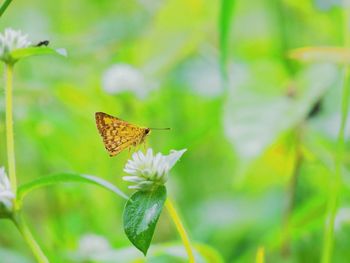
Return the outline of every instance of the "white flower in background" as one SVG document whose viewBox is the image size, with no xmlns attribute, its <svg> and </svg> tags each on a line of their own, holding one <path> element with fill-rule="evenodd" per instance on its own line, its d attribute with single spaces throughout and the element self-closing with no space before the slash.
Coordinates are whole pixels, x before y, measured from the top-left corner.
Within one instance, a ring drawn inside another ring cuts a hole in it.
<svg viewBox="0 0 350 263">
<path fill-rule="evenodd" d="M 343 207 L 339 209 L 336 215 L 334 223 L 334 226 L 337 231 L 339 231 L 343 225 L 350 225 L 350 207 Z"/>
<path fill-rule="evenodd" d="M 179 79 L 182 85 L 188 86 L 188 88 L 200 96 L 211 98 L 220 96 L 223 93 L 222 82 L 218 63 L 215 58 L 209 57 L 198 57 L 185 62 L 179 72 Z"/>
<path fill-rule="evenodd" d="M 147 93 L 150 88 L 146 83 L 145 77 L 141 71 L 130 65 L 126 64 L 116 64 L 107 69 L 102 78 L 102 82 L 103 88 L 107 93 L 112 94 L 118 94 L 122 92 L 129 91 L 133 92 L 140 98 L 144 98 L 147 94 Z"/>
<path fill-rule="evenodd" d="M 15 197 L 14 193 L 11 191 L 11 187 L 10 182 L 6 174 L 4 167 L 0 167 L 0 205 L 6 208 L 6 210 L 10 211 L 12 209 L 13 201 L 13 200 Z"/>
<path fill-rule="evenodd" d="M 314 0 L 315 2 L 316 7 L 320 8 L 320 9 L 325 11 L 329 11 L 331 8 L 336 7 L 348 8 L 350 5 L 350 1 L 348 0 Z"/>
<path fill-rule="evenodd" d="M 10 62 L 11 60 L 11 56 L 10 58 L 9 53 L 17 49 L 24 48 L 25 48 L 31 45 L 31 43 L 28 39 L 28 36 L 24 34 L 23 35 L 21 31 L 17 31 L 10 28 L 6 28 L 4 33 L 0 34 L 0 59 L 1 59 L 6 62 Z"/>
<path fill-rule="evenodd" d="M 155 13 L 161 6 L 164 2 L 160 0 L 138 0 L 138 1 L 144 8 L 150 12 Z"/>
<path fill-rule="evenodd" d="M 110 244 L 107 239 L 101 236 L 94 234 L 87 234 L 83 236 L 82 236 L 79 242 L 78 253 L 83 256 L 89 258 L 87 257 L 93 256 L 100 253 L 104 253 L 111 250 L 111 248 Z"/>
<path fill-rule="evenodd" d="M 153 154 L 153 151 L 150 147 L 144 155 L 141 150 L 134 153 L 131 159 L 129 159 L 124 169 L 124 171 L 131 176 L 124 176 L 123 180 L 136 184 L 128 187 L 131 189 L 134 189 L 146 191 L 151 190 L 155 187 L 161 185 L 165 184 L 168 178 L 168 174 L 170 170 L 180 158 L 184 153 L 188 149 L 184 149 L 179 151 L 171 150 L 169 155 L 162 155 L 161 153 Z"/>
</svg>

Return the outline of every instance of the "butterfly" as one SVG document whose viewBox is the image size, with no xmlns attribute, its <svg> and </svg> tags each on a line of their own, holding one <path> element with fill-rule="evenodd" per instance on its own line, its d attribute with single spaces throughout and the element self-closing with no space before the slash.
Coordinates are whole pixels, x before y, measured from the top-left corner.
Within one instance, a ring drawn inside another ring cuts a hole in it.
<svg viewBox="0 0 350 263">
<path fill-rule="evenodd" d="M 139 145 L 145 141 L 146 136 L 150 134 L 152 128 L 140 127 L 136 126 L 118 118 L 102 112 L 96 112 L 95 116 L 97 128 L 101 136 L 102 136 L 103 142 L 110 156 L 115 156 L 125 149 L 130 147 Z M 170 128 L 163 128 L 168 130 Z"/>
</svg>

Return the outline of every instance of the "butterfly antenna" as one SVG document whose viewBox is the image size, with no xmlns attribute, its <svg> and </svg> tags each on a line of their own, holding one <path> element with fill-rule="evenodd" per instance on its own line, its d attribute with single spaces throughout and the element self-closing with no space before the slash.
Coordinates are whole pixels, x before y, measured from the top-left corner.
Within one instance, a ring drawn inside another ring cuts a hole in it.
<svg viewBox="0 0 350 263">
<path fill-rule="evenodd" d="M 172 128 L 150 128 L 148 129 L 155 130 L 169 130 Z"/>
</svg>

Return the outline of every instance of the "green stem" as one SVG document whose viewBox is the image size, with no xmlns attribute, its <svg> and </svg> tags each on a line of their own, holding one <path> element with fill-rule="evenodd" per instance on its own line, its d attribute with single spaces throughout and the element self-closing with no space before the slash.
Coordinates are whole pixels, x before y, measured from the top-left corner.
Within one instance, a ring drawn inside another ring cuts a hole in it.
<svg viewBox="0 0 350 263">
<path fill-rule="evenodd" d="M 5 0 L 1 7 L 0 8 L 0 18 L 6 10 L 8 6 L 9 6 L 12 1 L 13 0 Z"/>
<path fill-rule="evenodd" d="M 303 128 L 303 122 L 296 127 L 295 149 L 295 163 L 293 172 L 292 176 L 288 185 L 287 196 L 287 204 L 286 209 L 284 213 L 284 217 L 282 237 L 281 254 L 284 258 L 288 258 L 290 254 L 290 239 L 291 231 L 290 233 L 291 223 L 291 217 L 293 213 L 296 198 L 298 181 L 300 174 L 301 167 L 303 159 L 301 148 L 301 144 Z"/>
<path fill-rule="evenodd" d="M 12 219 L 17 228 L 20 232 L 34 255 L 38 263 L 49 263 L 49 261 L 35 240 L 27 225 L 23 219 L 21 215 L 17 214 Z"/>
<path fill-rule="evenodd" d="M 188 236 L 185 229 L 177 212 L 174 206 L 169 198 L 166 201 L 166 207 L 174 223 L 181 238 L 186 251 L 188 255 L 189 263 L 195 263 L 195 260 L 191 244 Z"/>
<path fill-rule="evenodd" d="M 265 251 L 264 247 L 259 247 L 256 254 L 256 258 L 255 262 L 258 263 L 264 263 L 265 261 Z"/>
<path fill-rule="evenodd" d="M 327 263 L 331 262 L 332 252 L 333 254 L 334 232 L 334 223 L 338 206 L 339 192 L 341 188 L 342 162 L 344 154 L 344 141 L 345 128 L 346 120 L 348 115 L 349 95 L 348 81 L 347 81 L 349 73 L 346 67 L 343 87 L 342 104 L 342 111 L 341 126 L 338 134 L 337 145 L 337 152 L 335 158 L 335 171 L 331 178 L 330 185 L 330 191 L 328 200 L 327 205 L 327 216 L 325 224 L 324 235 L 322 259 L 321 263 Z"/>
<path fill-rule="evenodd" d="M 17 185 L 15 165 L 15 156 L 14 143 L 13 120 L 13 101 L 12 97 L 13 89 L 13 64 L 5 64 L 5 78 L 6 108 L 6 134 L 7 148 L 8 168 L 9 176 L 11 184 L 11 188 L 14 193 L 18 192 L 17 191 Z"/>
<path fill-rule="evenodd" d="M 229 38 L 232 18 L 235 0 L 221 0 L 220 12 L 219 19 L 219 33 L 220 55 L 220 68 L 223 86 L 224 94 L 227 94 L 228 90 L 229 78 L 228 73 L 229 45 Z"/>
<path fill-rule="evenodd" d="M 321 263 L 330 263 L 332 258 L 334 242 L 334 225 L 336 214 L 338 207 L 339 191 L 340 193 L 342 182 L 342 165 L 344 157 L 345 149 L 345 132 L 346 122 L 348 117 L 349 101 L 350 92 L 349 85 L 349 70 L 347 64 L 344 71 L 343 86 L 342 96 L 341 115 L 341 121 L 340 128 L 338 133 L 337 146 L 337 150 L 335 158 L 335 172 L 331 178 L 330 185 L 330 191 L 328 199 L 327 208 L 327 215 L 324 230 L 324 236 L 322 254 Z M 344 12 L 344 39 L 345 45 L 347 48 L 350 42 L 350 37 L 348 31 L 349 15 L 349 11 L 347 8 Z"/>
<path fill-rule="evenodd" d="M 274 0 L 269 2 L 272 6 L 271 10 L 274 10 L 276 18 L 275 24 L 276 24 L 278 30 L 278 34 L 279 42 L 280 44 L 278 49 L 280 58 L 284 64 L 286 69 L 291 77 L 295 75 L 295 71 L 292 66 L 291 61 L 286 55 L 286 54 L 289 50 L 290 46 L 288 37 L 289 33 L 288 29 L 291 22 L 293 22 L 292 18 L 286 11 L 284 2 L 279 0 Z"/>
</svg>

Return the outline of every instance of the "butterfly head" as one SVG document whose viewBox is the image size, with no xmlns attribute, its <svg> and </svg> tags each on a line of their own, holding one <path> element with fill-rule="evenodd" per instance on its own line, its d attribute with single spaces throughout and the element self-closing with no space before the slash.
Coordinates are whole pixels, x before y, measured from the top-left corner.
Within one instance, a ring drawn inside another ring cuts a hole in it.
<svg viewBox="0 0 350 263">
<path fill-rule="evenodd" d="M 150 128 L 146 128 L 145 131 L 145 135 L 148 135 L 151 131 L 151 129 Z"/>
</svg>

